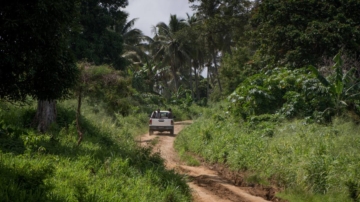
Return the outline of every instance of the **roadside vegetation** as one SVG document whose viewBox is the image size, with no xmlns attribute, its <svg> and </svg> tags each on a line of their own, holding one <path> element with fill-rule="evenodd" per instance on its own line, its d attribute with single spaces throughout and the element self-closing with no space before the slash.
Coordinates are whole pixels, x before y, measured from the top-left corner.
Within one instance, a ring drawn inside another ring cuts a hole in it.
<svg viewBox="0 0 360 202">
<path fill-rule="evenodd" d="M 165 169 L 161 158 L 157 154 L 151 155 L 149 149 L 139 147 L 139 143 L 134 140 L 135 136 L 145 133 L 148 119 L 146 113 L 138 113 L 123 117 L 120 113 L 111 118 L 101 106 L 92 106 L 84 103 L 81 121 L 84 138 L 80 146 L 77 146 L 78 135 L 75 118 L 76 101 L 70 101 L 58 102 L 58 123 L 51 125 L 47 133 L 40 135 L 30 127 L 35 110 L 33 106 L 17 107 L 1 102 L 0 114 L 1 121 L 0 140 L 0 197 L 2 201 L 150 201 L 190 201 L 190 192 L 183 177 Z"/>
<path fill-rule="evenodd" d="M 246 173 L 245 178 L 246 182 L 267 185 L 274 185 L 286 191 L 278 195 L 290 201 L 351 201 L 359 196 L 360 183 L 359 168 L 360 154 L 358 133 L 360 126 L 347 118 L 337 118 L 327 125 L 322 125 L 315 123 L 309 123 L 305 119 L 281 121 L 274 115 L 253 116 L 249 122 L 239 122 L 220 108 L 209 110 L 208 115 L 196 120 L 193 124 L 182 131 L 175 141 L 175 147 L 180 153 L 197 154 L 210 163 L 221 163 L 229 166 L 232 170 Z"/>
<path fill-rule="evenodd" d="M 275 186 L 284 191 L 278 194 L 279 197 L 293 201 L 358 201 L 360 197 L 359 162 L 360 158 L 359 123 L 359 81 L 351 73 L 343 74 L 341 68 L 343 61 L 337 55 L 334 59 L 335 63 L 331 68 L 335 72 L 325 78 L 312 67 L 294 70 L 280 68 L 254 75 L 248 78 L 229 96 L 226 102 L 219 103 L 209 109 L 190 126 L 182 131 L 175 141 L 175 147 L 189 164 L 196 165 L 190 155 L 194 154 L 199 156 L 211 163 L 219 163 L 227 165 L 230 169 L 243 173 L 247 182 L 271 186 Z"/>
</svg>

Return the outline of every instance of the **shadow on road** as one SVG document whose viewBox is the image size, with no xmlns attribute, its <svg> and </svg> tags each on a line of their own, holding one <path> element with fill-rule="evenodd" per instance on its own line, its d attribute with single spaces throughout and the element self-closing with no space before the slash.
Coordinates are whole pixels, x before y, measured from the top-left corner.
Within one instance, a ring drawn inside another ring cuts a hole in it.
<svg viewBox="0 0 360 202">
<path fill-rule="evenodd" d="M 151 135 L 160 136 L 167 136 L 172 137 L 176 136 L 176 134 L 172 135 L 170 133 L 160 132 L 155 132 Z"/>
<path fill-rule="evenodd" d="M 148 143 L 152 141 L 152 139 L 147 140 L 143 140 L 139 139 L 141 140 L 135 140 L 135 142 L 142 143 Z"/>
</svg>

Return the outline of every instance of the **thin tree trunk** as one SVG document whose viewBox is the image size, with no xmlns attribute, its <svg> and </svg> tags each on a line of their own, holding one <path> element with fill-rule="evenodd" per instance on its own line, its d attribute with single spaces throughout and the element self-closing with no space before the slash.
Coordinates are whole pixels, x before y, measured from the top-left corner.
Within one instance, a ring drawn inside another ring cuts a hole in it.
<svg viewBox="0 0 360 202">
<path fill-rule="evenodd" d="M 162 95 L 168 100 L 170 100 L 172 95 L 171 91 L 172 93 L 172 91 L 171 87 L 166 80 L 164 82 L 163 80 L 159 82 L 162 88 L 161 91 L 161 95 Z M 163 78 L 164 77 L 164 73 L 163 72 L 161 77 Z"/>
<path fill-rule="evenodd" d="M 222 93 L 222 87 L 220 81 L 219 75 L 218 72 L 218 68 L 216 60 L 216 51 L 215 47 L 216 47 L 215 43 L 212 37 L 210 35 L 210 41 L 212 49 L 213 61 L 215 69 L 216 78 L 219 86 L 220 93 Z"/>
<path fill-rule="evenodd" d="M 175 86 L 175 92 L 179 91 L 178 90 L 178 85 L 176 72 L 176 68 L 175 64 L 176 65 L 175 57 L 175 53 L 174 51 L 173 63 L 172 67 L 171 70 L 172 68 L 172 73 L 174 78 Z"/>
<path fill-rule="evenodd" d="M 156 74 L 153 72 L 150 64 L 148 64 L 149 68 L 147 73 L 147 77 L 149 81 L 148 83 L 148 87 L 147 92 L 154 93 L 156 89 L 155 88 L 156 83 L 158 85 L 157 79 L 156 78 Z M 158 91 L 157 93 L 159 93 Z"/>
<path fill-rule="evenodd" d="M 209 92 L 210 78 L 210 72 L 209 74 L 210 70 L 210 63 L 207 68 L 207 100 L 209 100 Z"/>
<path fill-rule="evenodd" d="M 171 72 L 173 76 L 175 87 L 175 92 L 179 91 L 178 90 L 178 84 L 176 72 L 175 68 L 171 68 Z"/>
<path fill-rule="evenodd" d="M 51 124 L 56 122 L 56 118 L 57 114 L 56 109 L 56 101 L 54 100 L 39 100 L 38 103 L 36 115 L 34 119 L 34 123 L 37 127 L 37 130 L 42 133 L 45 133 Z"/>
<path fill-rule="evenodd" d="M 216 81 L 216 76 L 214 71 L 215 71 L 211 65 L 211 60 L 208 64 L 208 70 L 209 84 L 212 86 L 210 87 L 215 87 L 216 85 L 217 79 Z"/>
<path fill-rule="evenodd" d="M 222 93 L 222 87 L 220 82 L 220 78 L 219 77 L 217 64 L 216 59 L 216 54 L 214 50 L 213 55 L 213 62 L 215 66 L 215 72 L 217 80 L 219 87 L 220 93 Z"/>
<path fill-rule="evenodd" d="M 201 100 L 200 99 L 199 91 L 198 86 L 198 78 L 197 71 L 198 67 L 197 69 L 197 63 L 194 67 L 195 79 L 195 89 L 197 101 Z"/>
<path fill-rule="evenodd" d="M 193 84 L 192 71 L 192 67 L 190 67 L 189 75 L 190 81 L 189 85 L 190 83 L 191 94 L 191 98 L 194 99 L 194 95 Z"/>
<path fill-rule="evenodd" d="M 81 111 L 82 95 L 82 89 L 80 86 L 78 97 L 78 103 L 76 116 L 76 120 L 77 130 L 79 138 L 77 142 L 77 146 L 79 146 L 81 144 L 83 137 L 83 133 L 81 132 L 80 121 Z"/>
</svg>

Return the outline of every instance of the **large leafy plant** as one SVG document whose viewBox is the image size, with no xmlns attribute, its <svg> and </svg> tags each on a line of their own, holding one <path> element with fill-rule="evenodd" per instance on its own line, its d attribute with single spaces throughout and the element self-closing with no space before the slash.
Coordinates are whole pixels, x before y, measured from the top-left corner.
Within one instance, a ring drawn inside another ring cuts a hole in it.
<svg viewBox="0 0 360 202">
<path fill-rule="evenodd" d="M 289 70 L 285 68 L 276 68 L 276 69 L 263 73 L 257 74 L 249 78 L 241 84 L 239 86 L 228 98 L 230 102 L 230 109 L 233 114 L 238 116 L 239 115 L 246 119 L 250 116 L 265 114 L 279 114 L 289 118 L 300 116 L 300 117 L 311 116 L 313 115 L 315 111 L 323 111 L 332 104 L 328 98 L 328 93 L 314 75 L 310 74 L 308 70 L 305 69 Z"/>
<path fill-rule="evenodd" d="M 179 106 L 184 110 L 188 111 L 190 106 L 191 106 L 194 100 L 192 99 L 191 92 L 189 89 L 186 89 L 181 86 L 180 86 L 177 92 L 172 95 L 171 99 L 171 103 Z"/>
<path fill-rule="evenodd" d="M 319 72 L 315 67 L 311 66 L 309 67 L 313 73 L 318 79 L 326 88 L 330 96 L 331 100 L 333 104 L 332 106 L 326 109 L 327 110 L 337 112 L 335 113 L 339 115 L 345 108 L 359 108 L 360 92 L 359 94 L 360 86 L 360 80 L 355 75 L 355 68 L 351 68 L 349 71 L 345 72 L 342 67 L 343 65 L 343 61 L 341 58 L 341 53 L 338 53 L 333 59 L 335 63 L 332 67 L 335 73 L 328 78 L 326 78 L 322 75 Z"/>
</svg>

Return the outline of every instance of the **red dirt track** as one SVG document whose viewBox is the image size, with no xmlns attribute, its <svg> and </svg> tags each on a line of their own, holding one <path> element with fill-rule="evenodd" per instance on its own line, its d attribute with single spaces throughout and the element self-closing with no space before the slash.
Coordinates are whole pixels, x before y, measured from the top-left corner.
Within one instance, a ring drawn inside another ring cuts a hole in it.
<svg viewBox="0 0 360 202">
<path fill-rule="evenodd" d="M 168 169 L 173 169 L 178 173 L 186 175 L 189 179 L 188 186 L 192 189 L 193 201 L 198 202 L 255 202 L 278 201 L 275 196 L 275 190 L 272 188 L 268 188 L 260 186 L 250 185 L 244 183 L 239 175 L 230 171 L 222 165 L 216 165 L 208 166 L 204 165 L 195 167 L 186 165 L 185 163 L 180 161 L 180 159 L 173 146 L 174 141 L 177 135 L 183 128 L 192 123 L 191 121 L 185 121 L 181 122 L 176 122 L 175 125 L 174 136 L 171 136 L 168 132 L 158 133 L 156 132 L 152 135 L 146 134 L 140 137 L 141 146 L 148 147 L 152 141 L 157 142 L 155 146 L 153 146 L 153 152 L 159 152 L 162 158 L 164 158 Z"/>
</svg>

